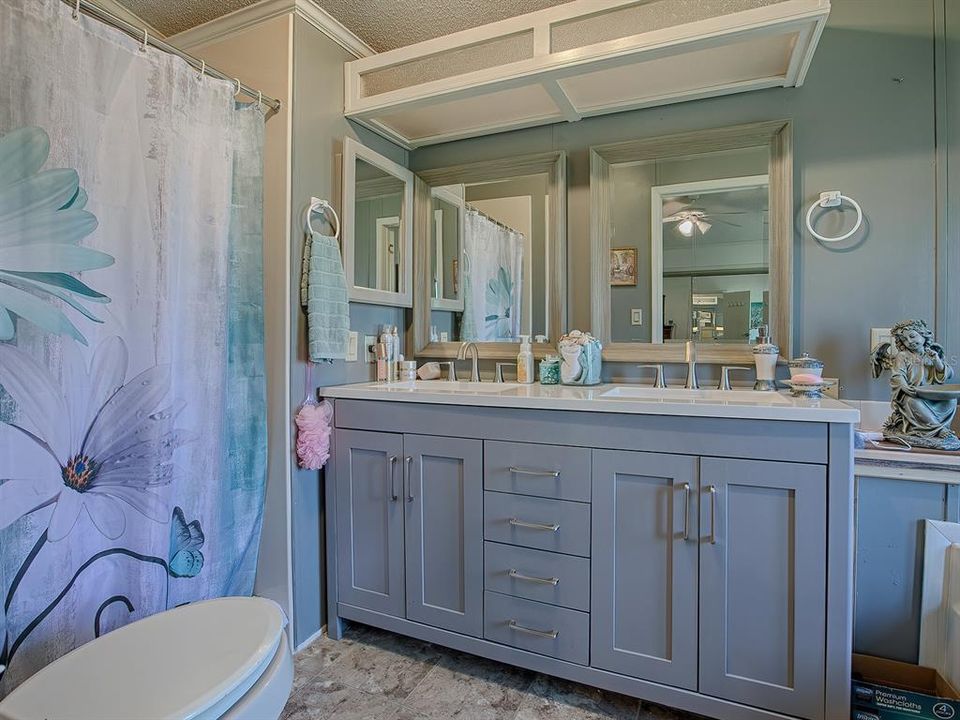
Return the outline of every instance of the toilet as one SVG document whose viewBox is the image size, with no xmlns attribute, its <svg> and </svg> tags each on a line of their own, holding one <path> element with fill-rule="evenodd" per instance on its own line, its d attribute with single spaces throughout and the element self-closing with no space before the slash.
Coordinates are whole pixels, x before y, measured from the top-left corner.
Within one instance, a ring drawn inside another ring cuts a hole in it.
<svg viewBox="0 0 960 720">
<path fill-rule="evenodd" d="M 284 629 L 287 619 L 274 601 L 255 597 L 228 597 L 185 605 L 124 626 L 78 648 L 36 673 L 0 702 L 0 720 L 233 720 L 275 720 L 281 713 L 292 690 L 293 660 Z"/>
</svg>

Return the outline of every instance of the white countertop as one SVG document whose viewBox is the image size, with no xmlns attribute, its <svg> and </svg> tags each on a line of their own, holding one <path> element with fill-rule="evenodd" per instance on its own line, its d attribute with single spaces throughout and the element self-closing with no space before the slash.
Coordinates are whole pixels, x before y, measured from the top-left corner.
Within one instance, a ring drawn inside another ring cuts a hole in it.
<svg viewBox="0 0 960 720">
<path fill-rule="evenodd" d="M 733 391 L 669 389 L 661 390 L 638 385 L 606 384 L 591 387 L 527 385 L 511 383 L 474 383 L 437 380 L 393 383 L 365 383 L 321 388 L 322 397 L 361 400 L 373 400 L 451 405 L 595 412 L 818 422 L 857 423 L 860 417 L 859 410 L 840 401 L 829 398 L 815 400 L 791 397 L 788 392 L 755 392 L 747 389 Z"/>
</svg>

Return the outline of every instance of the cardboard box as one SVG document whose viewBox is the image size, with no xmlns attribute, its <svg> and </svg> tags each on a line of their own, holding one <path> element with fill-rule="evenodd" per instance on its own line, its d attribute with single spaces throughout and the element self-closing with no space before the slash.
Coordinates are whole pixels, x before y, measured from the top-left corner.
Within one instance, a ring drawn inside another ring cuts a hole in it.
<svg viewBox="0 0 960 720">
<path fill-rule="evenodd" d="M 851 720 L 960 720 L 960 693 L 933 669 L 875 657 L 854 654 L 851 705 Z"/>
</svg>

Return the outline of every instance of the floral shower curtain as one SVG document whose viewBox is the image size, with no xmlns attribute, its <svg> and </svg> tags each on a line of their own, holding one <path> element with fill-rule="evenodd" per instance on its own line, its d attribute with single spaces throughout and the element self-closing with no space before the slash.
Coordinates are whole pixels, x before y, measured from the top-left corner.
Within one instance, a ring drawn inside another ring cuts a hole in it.
<svg viewBox="0 0 960 720">
<path fill-rule="evenodd" d="M 253 592 L 265 479 L 265 400 L 262 321 L 261 212 L 263 113 L 254 105 L 236 105 L 231 84 L 200 77 L 181 60 L 149 48 L 90 18 L 77 17 L 59 0 L 0 0 L 0 597 L 0 698 L 59 655 L 120 625 L 181 604 L 216 596 Z"/>
<path fill-rule="evenodd" d="M 475 210 L 466 212 L 463 248 L 464 309 L 460 338 L 465 341 L 491 341 L 517 338 L 520 333 L 524 237 L 522 233 L 498 224 Z"/>
</svg>

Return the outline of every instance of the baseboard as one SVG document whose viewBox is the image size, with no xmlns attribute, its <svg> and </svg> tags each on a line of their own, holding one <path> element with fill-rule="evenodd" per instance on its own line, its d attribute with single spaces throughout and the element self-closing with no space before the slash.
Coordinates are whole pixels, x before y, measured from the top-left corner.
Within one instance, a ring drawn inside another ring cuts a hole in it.
<svg viewBox="0 0 960 720">
<path fill-rule="evenodd" d="M 294 649 L 294 654 L 297 654 L 325 634 L 326 634 L 327 626 L 325 623 L 322 627 Z"/>
</svg>

